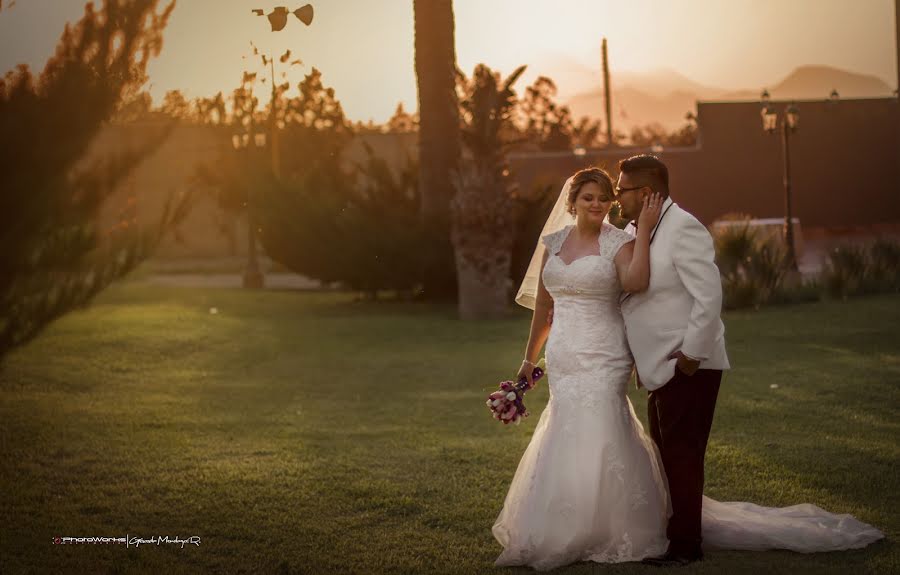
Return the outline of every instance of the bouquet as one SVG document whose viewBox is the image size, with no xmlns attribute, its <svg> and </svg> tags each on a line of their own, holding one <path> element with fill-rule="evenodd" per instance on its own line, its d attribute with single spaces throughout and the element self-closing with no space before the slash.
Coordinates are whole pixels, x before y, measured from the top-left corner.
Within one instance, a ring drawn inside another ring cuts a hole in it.
<svg viewBox="0 0 900 575">
<path fill-rule="evenodd" d="M 512 422 L 518 425 L 522 417 L 526 417 L 530 414 L 523 403 L 524 393 L 534 386 L 529 386 L 526 378 L 522 376 L 517 383 L 510 380 L 500 382 L 498 390 L 489 395 L 486 404 L 491 411 L 493 417 L 505 424 Z M 533 384 L 544 375 L 545 360 L 542 358 L 532 372 Z"/>
</svg>

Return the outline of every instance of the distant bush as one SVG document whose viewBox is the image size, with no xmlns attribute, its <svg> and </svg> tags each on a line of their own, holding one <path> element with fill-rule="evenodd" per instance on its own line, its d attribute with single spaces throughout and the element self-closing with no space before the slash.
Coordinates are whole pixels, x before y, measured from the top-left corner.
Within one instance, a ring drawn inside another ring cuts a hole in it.
<svg viewBox="0 0 900 575">
<path fill-rule="evenodd" d="M 818 276 L 796 282 L 784 282 L 788 271 L 783 244 L 750 225 L 751 216 L 732 214 L 723 219 L 730 225 L 714 227 L 713 232 L 716 257 L 722 280 L 724 308 L 731 309 L 751 307 L 758 308 L 763 305 L 796 303 L 817 301 L 825 297 L 844 299 L 857 295 L 900 291 L 900 244 L 890 240 L 880 239 L 864 246 L 842 245 L 830 250 L 822 271 Z"/>
<path fill-rule="evenodd" d="M 883 239 L 879 239 L 872 244 L 869 249 L 869 263 L 868 284 L 870 290 L 881 292 L 895 292 L 900 290 L 900 243 Z"/>
<path fill-rule="evenodd" d="M 859 247 L 846 245 L 834 248 L 829 252 L 822 275 L 824 287 L 828 295 L 843 299 L 861 292 L 865 273 L 867 267 L 865 250 Z"/>
<path fill-rule="evenodd" d="M 822 275 L 822 282 L 827 296 L 843 299 L 859 294 L 895 292 L 900 289 L 900 244 L 886 239 L 880 239 L 866 246 L 839 246 L 830 250 Z"/>
<path fill-rule="evenodd" d="M 411 160 L 395 175 L 385 160 L 376 156 L 367 148 L 367 160 L 352 170 L 342 170 L 335 162 L 328 166 L 321 166 L 298 179 L 287 179 L 256 188 L 259 198 L 255 217 L 260 224 L 260 238 L 268 255 L 275 261 L 295 272 L 328 284 L 335 284 L 375 298 L 383 290 L 412 294 L 420 286 L 424 254 L 418 248 L 426 239 L 419 217 L 418 164 Z"/>
<path fill-rule="evenodd" d="M 773 293 L 767 304 L 775 305 L 784 304 L 809 303 L 822 300 L 823 289 L 820 278 L 814 277 L 810 279 L 802 279 L 799 284 L 790 286 L 783 284 Z"/>
<path fill-rule="evenodd" d="M 757 228 L 750 226 L 750 216 L 732 218 L 730 225 L 719 227 L 713 233 L 717 264 L 721 273 L 725 308 L 758 307 L 769 302 L 781 288 L 785 272 L 785 250 L 780 244 L 767 238 Z"/>
</svg>

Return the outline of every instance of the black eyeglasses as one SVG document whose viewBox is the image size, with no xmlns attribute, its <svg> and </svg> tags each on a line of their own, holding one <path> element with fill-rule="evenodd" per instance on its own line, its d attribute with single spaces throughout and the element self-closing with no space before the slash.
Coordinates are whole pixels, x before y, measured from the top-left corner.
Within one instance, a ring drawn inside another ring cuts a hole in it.
<svg viewBox="0 0 900 575">
<path fill-rule="evenodd" d="M 649 186 L 643 185 L 639 185 L 641 186 L 636 186 L 628 188 L 622 188 L 616 187 L 614 191 L 615 191 L 616 196 L 618 196 L 626 192 L 627 192 L 640 189 Z"/>
</svg>

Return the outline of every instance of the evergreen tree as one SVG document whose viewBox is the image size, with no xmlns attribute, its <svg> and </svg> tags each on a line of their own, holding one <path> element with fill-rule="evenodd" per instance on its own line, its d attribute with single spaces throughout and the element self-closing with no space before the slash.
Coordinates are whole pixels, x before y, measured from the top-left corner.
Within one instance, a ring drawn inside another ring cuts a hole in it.
<svg viewBox="0 0 900 575">
<path fill-rule="evenodd" d="M 147 256 L 165 229 L 184 215 L 188 203 L 169 201 L 158 228 L 139 230 L 133 221 L 123 221 L 110 230 L 98 230 L 98 209 L 121 181 L 165 138 L 164 133 L 138 147 L 112 158 L 85 163 L 83 155 L 106 122 L 118 112 L 122 102 L 133 101 L 146 79 L 146 64 L 162 47 L 162 33 L 174 7 L 174 1 L 158 11 L 159 0 L 107 0 L 98 11 L 88 2 L 82 19 L 73 26 L 66 26 L 54 55 L 36 78 L 24 64 L 0 80 L 0 140 L 7 143 L 0 157 L 0 324 L 0 359 L 39 334 L 44 327 L 70 310 L 88 304 L 95 295 Z"/>
</svg>

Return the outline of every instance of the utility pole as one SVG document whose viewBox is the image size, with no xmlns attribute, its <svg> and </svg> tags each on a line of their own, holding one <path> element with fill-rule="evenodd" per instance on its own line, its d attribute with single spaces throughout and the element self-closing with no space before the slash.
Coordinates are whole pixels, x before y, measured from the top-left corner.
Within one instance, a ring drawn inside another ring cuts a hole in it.
<svg viewBox="0 0 900 575">
<path fill-rule="evenodd" d="M 602 62 L 604 89 L 605 109 L 607 140 L 608 146 L 613 147 L 615 144 L 613 137 L 612 117 L 611 108 L 611 97 L 610 78 L 608 60 L 607 40 L 603 37 L 602 44 Z"/>
</svg>

